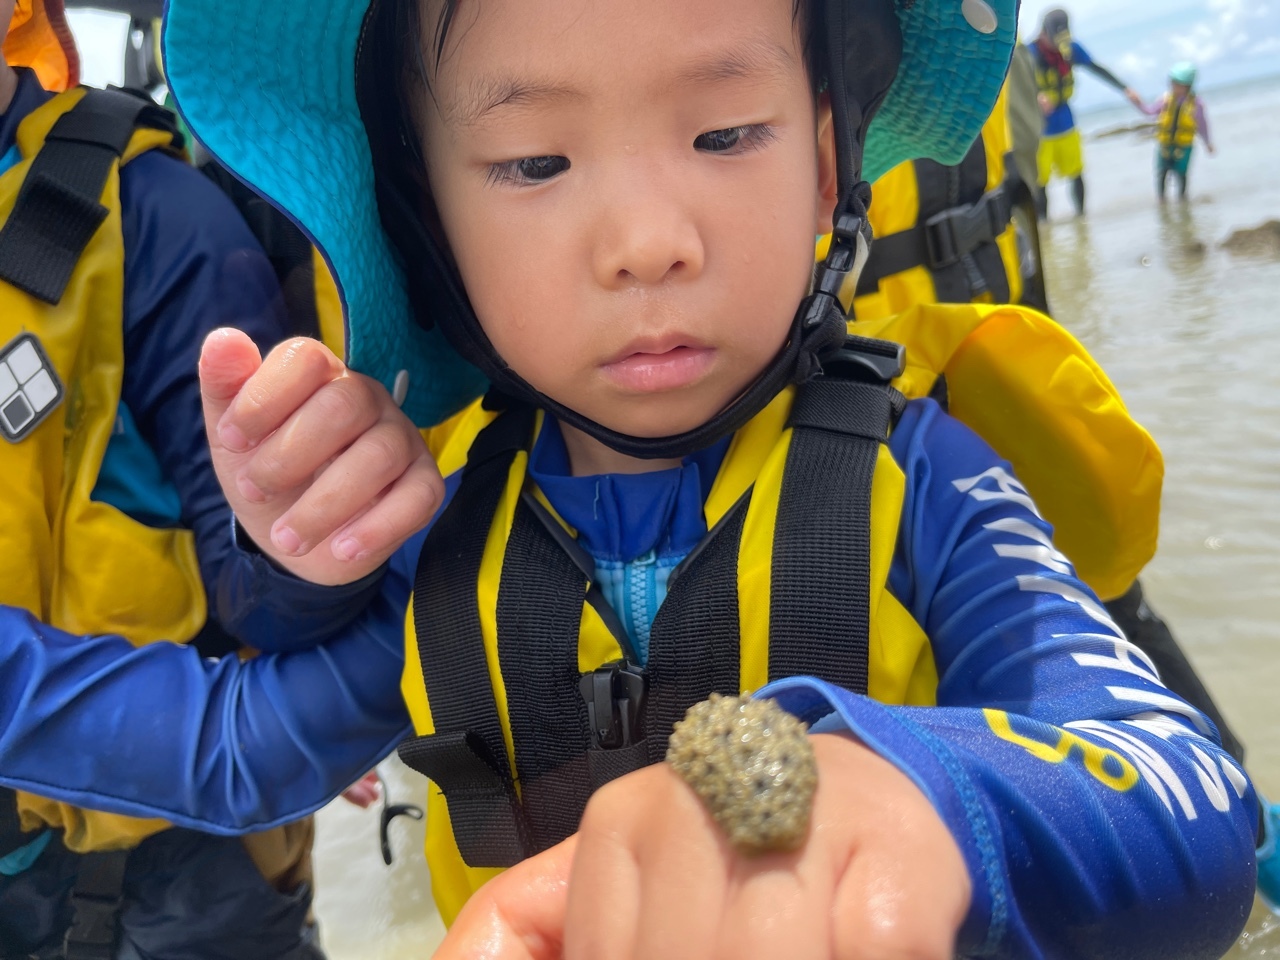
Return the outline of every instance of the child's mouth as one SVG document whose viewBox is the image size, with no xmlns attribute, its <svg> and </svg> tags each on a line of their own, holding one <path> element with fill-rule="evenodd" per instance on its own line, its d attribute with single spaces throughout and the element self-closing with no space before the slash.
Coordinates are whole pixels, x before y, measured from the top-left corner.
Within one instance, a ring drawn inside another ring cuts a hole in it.
<svg viewBox="0 0 1280 960">
<path fill-rule="evenodd" d="M 710 367 L 715 353 L 713 348 L 686 342 L 669 346 L 663 343 L 632 344 L 626 352 L 601 367 L 604 375 L 616 385 L 629 392 L 646 393 L 676 390 L 690 385 L 704 376 Z"/>
</svg>

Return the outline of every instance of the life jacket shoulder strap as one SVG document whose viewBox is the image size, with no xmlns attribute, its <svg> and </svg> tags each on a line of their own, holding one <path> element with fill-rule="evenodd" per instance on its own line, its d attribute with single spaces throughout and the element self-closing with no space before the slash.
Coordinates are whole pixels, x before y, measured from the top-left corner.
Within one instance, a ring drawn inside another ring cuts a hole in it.
<svg viewBox="0 0 1280 960">
<path fill-rule="evenodd" d="M 1009 281 L 995 242 L 1009 227 L 1014 208 L 1024 187 L 1013 163 L 1006 163 L 1006 179 L 990 191 L 983 192 L 987 179 L 986 153 L 982 139 L 977 140 L 961 164 L 950 168 L 931 161 L 917 160 L 914 165 L 920 208 L 919 219 L 913 227 L 873 239 L 867 263 L 858 278 L 856 297 L 876 293 L 882 279 L 922 265 L 931 273 L 939 302 L 968 302 L 981 293 L 990 292 L 995 303 L 1008 301 Z"/>
<path fill-rule="evenodd" d="M 520 810 L 487 663 L 477 600 L 477 582 L 492 519 L 497 511 L 514 457 L 527 446 L 534 426 L 532 410 L 518 406 L 503 412 L 476 436 L 458 490 L 426 539 L 416 572 L 413 599 L 415 632 L 436 734 L 410 738 L 400 745 L 399 754 L 406 764 L 434 780 L 448 799 L 454 836 L 468 863 L 510 867 L 530 854 L 528 829 Z"/>
<path fill-rule="evenodd" d="M 583 602 L 592 603 L 590 576 L 528 496 L 518 502 L 504 556 L 495 612 L 501 674 L 519 681 L 505 688 L 517 776 L 512 776 L 485 649 L 477 587 L 487 542 L 516 454 L 528 444 L 532 431 L 531 411 L 509 408 L 476 436 L 458 491 L 423 545 L 414 592 L 414 622 L 434 734 L 407 739 L 398 750 L 407 764 L 432 779 L 445 795 L 457 848 L 471 867 L 510 866 L 575 832 L 591 792 L 609 780 L 663 759 L 672 726 L 690 706 L 713 693 L 738 694 L 740 649 L 737 563 L 752 490 L 746 493 L 672 574 L 667 597 L 653 622 L 645 668 L 623 660 L 580 676 L 576 643 Z M 824 363 L 825 374 L 801 386 L 788 424 L 792 431 L 777 509 L 771 572 L 768 654 L 769 677 L 812 675 L 861 694 L 868 690 L 872 484 L 878 455 L 906 401 L 888 385 L 903 369 L 902 346 L 852 336 L 844 349 Z"/>
<path fill-rule="evenodd" d="M 0 278 L 45 303 L 58 304 L 83 253 L 109 212 L 99 201 L 111 170 L 122 158 L 136 129 L 141 127 L 172 131 L 176 143 L 179 136 L 173 116 L 144 97 L 118 90 L 88 90 L 83 98 L 55 122 L 24 180 L 13 210 L 0 232 Z"/>
<path fill-rule="evenodd" d="M 71 892 L 72 920 L 65 937 L 62 960 L 115 960 L 119 932 L 118 923 L 123 904 L 125 874 L 131 850 L 89 852 L 79 856 L 75 883 Z"/>
</svg>

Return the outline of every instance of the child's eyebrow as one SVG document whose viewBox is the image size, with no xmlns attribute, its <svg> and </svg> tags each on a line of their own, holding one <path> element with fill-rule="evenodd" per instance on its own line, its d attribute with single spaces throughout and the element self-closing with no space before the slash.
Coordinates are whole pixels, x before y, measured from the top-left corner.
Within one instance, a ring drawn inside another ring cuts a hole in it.
<svg viewBox="0 0 1280 960">
<path fill-rule="evenodd" d="M 535 104 L 560 103 L 585 99 L 585 94 L 574 87 L 563 83 L 534 81 L 508 76 L 490 76 L 476 79 L 449 112 L 454 121 L 463 126 L 469 126 L 479 122 L 494 109 L 505 106 L 527 106 Z"/>
<path fill-rule="evenodd" d="M 780 44 L 758 39 L 745 42 L 728 49 L 721 49 L 695 58 L 678 70 L 670 80 L 670 85 L 677 87 L 715 84 L 737 81 L 766 83 L 785 78 L 797 65 L 791 52 Z M 450 119 L 463 126 L 471 126 L 481 121 L 492 111 L 501 107 L 559 104 L 585 100 L 588 95 L 577 87 L 564 82 L 535 80 L 506 75 L 491 75 L 479 78 L 469 85 L 449 111 Z"/>
<path fill-rule="evenodd" d="M 786 77 L 797 64 L 791 52 L 780 44 L 763 40 L 752 40 L 729 49 L 716 51 L 698 58 L 680 70 L 674 81 L 678 85 L 712 84 L 739 80 L 766 82 Z"/>
</svg>

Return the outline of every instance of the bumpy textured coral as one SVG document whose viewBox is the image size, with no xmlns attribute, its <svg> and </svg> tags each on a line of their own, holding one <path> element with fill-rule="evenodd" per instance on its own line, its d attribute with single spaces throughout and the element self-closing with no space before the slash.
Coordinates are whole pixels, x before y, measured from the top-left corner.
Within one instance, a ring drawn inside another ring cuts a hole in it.
<svg viewBox="0 0 1280 960">
<path fill-rule="evenodd" d="M 794 850 L 802 844 L 807 834 L 817 780 L 816 760 L 807 733 L 807 726 L 780 708 L 773 699 L 753 700 L 716 694 L 689 709 L 684 719 L 675 724 L 666 759 L 700 796 L 734 847 L 744 854 Z"/>
</svg>

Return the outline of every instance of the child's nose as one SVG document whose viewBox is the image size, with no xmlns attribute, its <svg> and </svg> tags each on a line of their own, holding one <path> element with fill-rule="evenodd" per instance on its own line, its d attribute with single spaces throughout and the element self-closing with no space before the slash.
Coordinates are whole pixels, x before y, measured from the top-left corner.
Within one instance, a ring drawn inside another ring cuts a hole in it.
<svg viewBox="0 0 1280 960">
<path fill-rule="evenodd" d="M 616 197 L 602 217 L 594 257 L 594 266 L 598 281 L 604 287 L 613 289 L 635 284 L 656 284 L 674 278 L 691 279 L 701 273 L 705 258 L 703 242 L 691 210 L 670 192 L 646 189 L 633 183 L 623 196 Z"/>
</svg>

